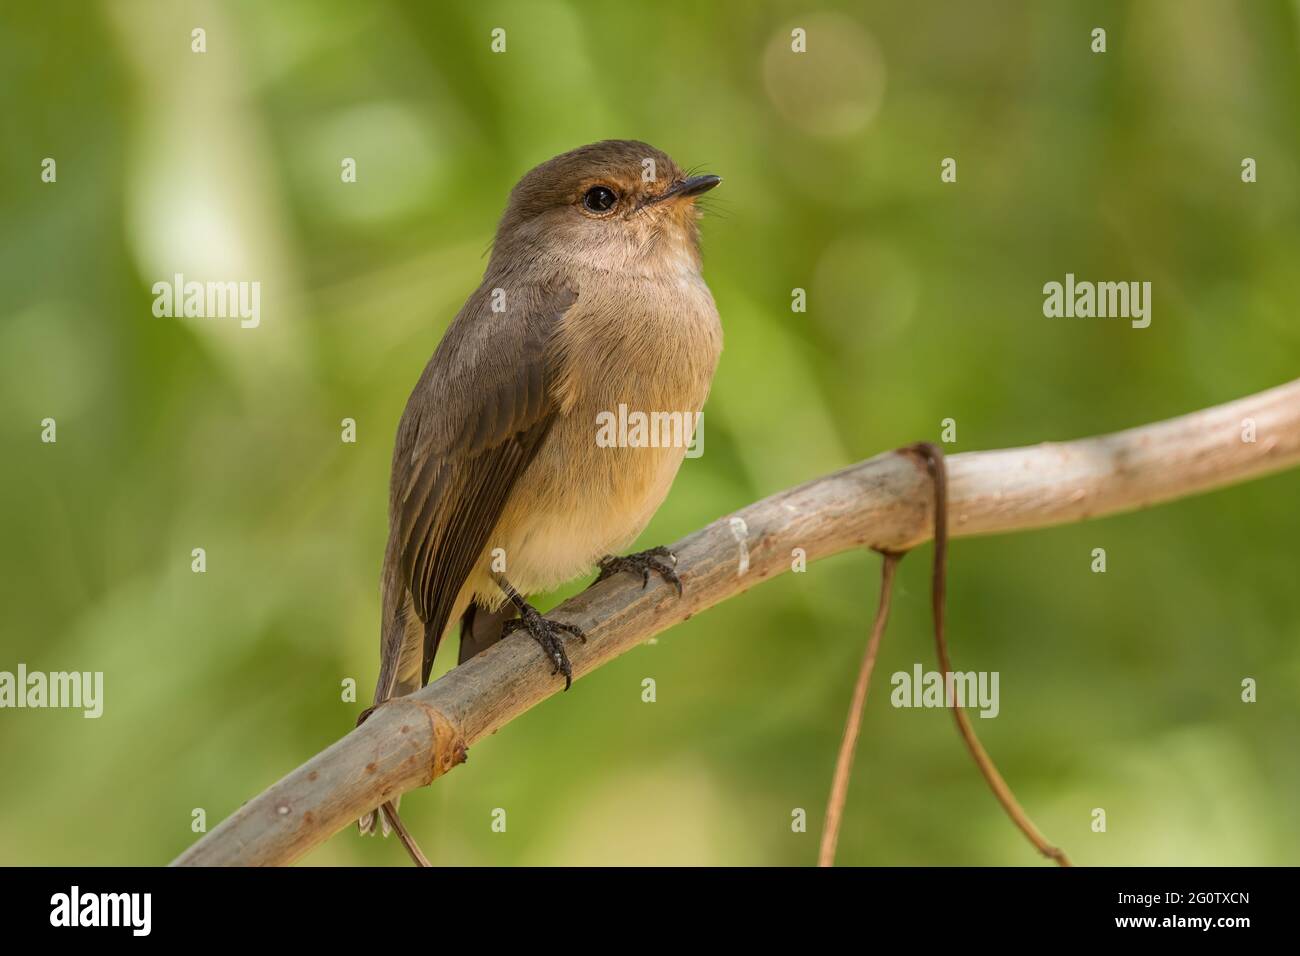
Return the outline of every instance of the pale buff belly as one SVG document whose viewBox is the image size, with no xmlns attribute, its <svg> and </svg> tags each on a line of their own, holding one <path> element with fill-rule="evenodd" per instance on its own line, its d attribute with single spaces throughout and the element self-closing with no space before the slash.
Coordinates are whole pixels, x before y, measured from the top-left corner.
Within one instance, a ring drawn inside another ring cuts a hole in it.
<svg viewBox="0 0 1300 956">
<path fill-rule="evenodd" d="M 589 572 L 602 557 L 622 551 L 636 539 L 666 497 L 684 457 L 685 447 L 601 447 L 597 443 L 596 407 L 576 410 L 556 423 L 534 462 L 521 478 L 478 567 L 484 570 L 466 583 L 469 591 L 483 602 L 496 604 L 502 595 L 489 575 L 494 557 L 505 578 L 524 595 L 545 591 Z"/>
</svg>

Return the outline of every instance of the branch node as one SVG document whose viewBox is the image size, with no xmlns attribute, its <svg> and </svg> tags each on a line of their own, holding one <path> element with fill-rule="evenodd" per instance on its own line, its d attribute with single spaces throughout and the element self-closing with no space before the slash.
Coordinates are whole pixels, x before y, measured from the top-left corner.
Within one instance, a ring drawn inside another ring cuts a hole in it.
<svg viewBox="0 0 1300 956">
<path fill-rule="evenodd" d="M 429 783 L 468 760 L 468 747 L 460 728 L 440 710 L 417 696 L 396 699 L 417 706 L 429 720 L 432 746 Z"/>
</svg>

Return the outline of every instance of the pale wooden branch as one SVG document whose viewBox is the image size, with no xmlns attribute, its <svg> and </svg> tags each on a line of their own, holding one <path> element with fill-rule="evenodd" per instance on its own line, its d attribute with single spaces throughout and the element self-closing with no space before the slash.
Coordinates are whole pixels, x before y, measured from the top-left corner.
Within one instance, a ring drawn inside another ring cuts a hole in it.
<svg viewBox="0 0 1300 956">
<path fill-rule="evenodd" d="M 948 457 L 950 534 L 957 536 L 1025 530 L 1115 514 L 1244 481 L 1300 463 L 1300 379 L 1250 397 L 1162 422 L 1096 438 L 997 451 L 962 453 Z M 383 801 L 431 782 L 463 761 L 468 747 L 563 688 L 529 637 L 514 634 L 415 694 L 381 707 L 365 723 L 248 802 L 174 861 L 178 865 L 270 865 L 290 863 Z M 791 567 L 793 549 L 803 549 L 809 562 L 854 548 L 901 552 L 927 541 L 932 527 L 932 488 L 923 464 L 914 456 L 890 452 L 776 494 L 717 521 L 673 545 L 685 594 L 655 580 L 645 590 L 632 575 L 617 575 L 563 603 L 552 615 L 582 626 L 590 640 L 568 645 L 575 681 L 656 634 Z M 1245 440 L 1247 419 L 1253 421 L 1254 442 Z"/>
</svg>

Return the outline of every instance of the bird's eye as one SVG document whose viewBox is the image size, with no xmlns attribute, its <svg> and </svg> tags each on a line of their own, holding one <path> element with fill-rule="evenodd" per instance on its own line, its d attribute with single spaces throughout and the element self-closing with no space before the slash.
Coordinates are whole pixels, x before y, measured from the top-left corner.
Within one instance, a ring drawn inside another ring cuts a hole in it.
<svg viewBox="0 0 1300 956">
<path fill-rule="evenodd" d="M 586 191 L 583 197 L 583 206 L 592 213 L 603 213 L 609 211 L 617 201 L 617 196 L 612 190 L 604 186 L 595 186 Z"/>
</svg>

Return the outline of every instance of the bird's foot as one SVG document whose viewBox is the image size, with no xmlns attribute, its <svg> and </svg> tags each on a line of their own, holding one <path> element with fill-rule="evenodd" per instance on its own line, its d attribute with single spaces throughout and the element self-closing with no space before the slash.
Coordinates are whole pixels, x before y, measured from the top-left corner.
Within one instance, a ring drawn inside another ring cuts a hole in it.
<svg viewBox="0 0 1300 956">
<path fill-rule="evenodd" d="M 674 586 L 679 596 L 683 593 L 682 583 L 675 570 L 676 557 L 665 545 L 625 556 L 610 556 L 601 560 L 599 564 L 600 572 L 594 583 L 598 583 L 619 572 L 624 571 L 641 574 L 644 588 L 648 585 L 652 571 Z"/>
<path fill-rule="evenodd" d="M 532 605 L 524 604 L 521 609 L 521 616 L 505 622 L 502 633 L 504 637 L 518 630 L 525 630 L 537 641 L 553 665 L 553 673 L 563 673 L 565 680 L 565 691 L 570 688 L 572 681 L 572 669 L 564 647 L 564 634 L 571 634 L 585 644 L 586 634 L 577 625 L 545 619 Z"/>
</svg>

